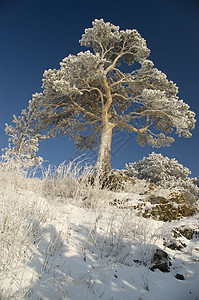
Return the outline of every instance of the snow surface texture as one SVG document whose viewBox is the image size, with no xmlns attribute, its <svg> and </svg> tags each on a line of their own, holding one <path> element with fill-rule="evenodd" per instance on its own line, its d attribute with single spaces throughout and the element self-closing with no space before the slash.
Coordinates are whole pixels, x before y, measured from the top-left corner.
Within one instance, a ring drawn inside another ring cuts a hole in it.
<svg viewBox="0 0 199 300">
<path fill-rule="evenodd" d="M 199 287 L 198 283 L 199 273 L 199 241 L 197 236 L 190 240 L 183 239 L 187 246 L 180 251 L 164 248 L 163 242 L 171 237 L 171 228 L 183 226 L 198 226 L 199 215 L 167 223 L 137 216 L 135 211 L 130 209 L 122 209 L 108 204 L 116 199 L 124 202 L 128 198 L 131 203 L 137 204 L 143 197 L 143 182 L 137 182 L 134 191 L 114 192 L 100 190 L 96 187 L 86 186 L 84 181 L 78 181 L 70 166 L 70 172 L 62 166 L 54 176 L 42 179 L 34 178 L 25 178 L 17 173 L 12 173 L 0 165 L 0 231 L 0 287 L 1 299 L 51 299 L 92 300 L 96 299 L 117 300 L 133 299 L 138 300 L 194 300 L 199 299 Z M 164 250 L 168 253 L 171 260 L 170 272 L 164 273 L 157 269 L 153 273 L 150 269 L 152 265 L 152 256 L 157 248 Z M 184 280 L 175 279 L 176 274 L 184 275 Z"/>
</svg>

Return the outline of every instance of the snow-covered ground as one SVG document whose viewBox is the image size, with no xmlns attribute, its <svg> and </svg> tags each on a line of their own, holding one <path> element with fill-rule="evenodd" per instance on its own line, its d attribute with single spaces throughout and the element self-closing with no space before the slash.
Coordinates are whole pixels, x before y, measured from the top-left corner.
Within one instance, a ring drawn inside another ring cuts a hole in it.
<svg viewBox="0 0 199 300">
<path fill-rule="evenodd" d="M 0 267 L 0 283 L 1 299 L 45 299 L 96 300 L 100 299 L 109 300 L 194 300 L 199 299 L 199 241 L 197 236 L 191 240 L 183 239 L 187 246 L 180 251 L 170 249 L 164 246 L 163 242 L 171 237 L 172 228 L 185 225 L 192 226 L 198 226 L 199 215 L 170 222 L 157 221 L 137 216 L 135 210 L 129 209 L 124 209 L 107 204 L 115 199 L 120 200 L 128 198 L 131 204 L 140 202 L 144 196 L 138 192 L 119 192 L 97 191 L 93 191 L 96 205 L 87 197 L 75 199 L 61 196 L 57 197 L 50 192 L 45 196 L 41 194 L 39 179 L 30 184 L 29 188 L 19 187 L 23 183 L 9 182 L 1 176 L 1 190 L 0 194 L 1 208 Z M 158 248 L 167 252 L 171 261 L 170 272 L 164 273 L 157 269 L 151 271 L 153 253 Z M 184 275 L 184 280 L 175 279 L 176 274 Z"/>
</svg>

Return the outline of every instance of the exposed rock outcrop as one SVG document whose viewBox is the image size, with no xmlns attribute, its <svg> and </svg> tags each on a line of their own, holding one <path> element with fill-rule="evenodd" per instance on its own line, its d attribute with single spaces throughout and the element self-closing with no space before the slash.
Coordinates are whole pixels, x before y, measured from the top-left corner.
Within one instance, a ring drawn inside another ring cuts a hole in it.
<svg viewBox="0 0 199 300">
<path fill-rule="evenodd" d="M 151 217 L 157 220 L 165 221 L 169 221 L 179 219 L 183 217 L 193 216 L 194 214 L 198 212 L 197 205 L 197 203 L 194 195 L 188 192 L 174 192 L 176 193 L 171 193 L 169 197 L 167 198 L 160 196 L 155 195 L 151 195 L 145 199 L 152 204 L 148 207 L 146 207 L 142 215 L 147 218 Z"/>
<path fill-rule="evenodd" d="M 199 240 L 199 225 L 185 226 L 186 225 L 179 227 L 174 227 L 171 232 L 171 237 L 169 240 L 165 241 L 164 242 L 164 246 L 165 246 L 173 250 L 182 250 L 182 249 L 187 247 L 187 244 L 188 240 L 197 239 Z"/>
</svg>

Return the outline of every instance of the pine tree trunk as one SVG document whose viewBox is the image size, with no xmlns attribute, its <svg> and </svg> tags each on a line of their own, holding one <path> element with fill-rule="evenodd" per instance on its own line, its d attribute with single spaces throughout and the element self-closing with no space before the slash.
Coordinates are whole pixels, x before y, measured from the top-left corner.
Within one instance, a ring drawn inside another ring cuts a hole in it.
<svg viewBox="0 0 199 300">
<path fill-rule="evenodd" d="M 110 157 L 111 149 L 112 133 L 114 125 L 115 124 L 109 123 L 108 123 L 103 127 L 101 135 L 101 140 L 98 155 L 97 162 L 95 167 L 96 179 L 100 180 L 100 181 L 106 178 L 107 174 L 110 173 L 111 169 L 111 155 Z"/>
<path fill-rule="evenodd" d="M 106 180 L 107 176 L 111 171 L 111 148 L 112 136 L 113 128 L 117 125 L 109 122 L 109 114 L 108 114 L 112 101 L 111 89 L 110 88 L 105 78 L 104 77 L 103 82 L 103 83 L 107 99 L 106 104 L 102 104 L 102 122 L 103 126 L 101 134 L 101 139 L 100 144 L 97 161 L 95 168 L 95 172 L 96 180 L 99 182 L 103 183 L 104 180 Z"/>
</svg>

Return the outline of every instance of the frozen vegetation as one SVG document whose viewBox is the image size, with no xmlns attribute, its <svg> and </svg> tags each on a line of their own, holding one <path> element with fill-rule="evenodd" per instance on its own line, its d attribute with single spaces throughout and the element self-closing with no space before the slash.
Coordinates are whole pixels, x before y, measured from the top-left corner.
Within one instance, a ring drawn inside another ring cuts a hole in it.
<svg viewBox="0 0 199 300">
<path fill-rule="evenodd" d="M 96 185 L 88 184 L 88 177 L 92 178 L 92 168 L 77 163 L 63 164 L 57 168 L 51 167 L 42 170 L 42 178 L 30 177 L 25 172 L 8 162 L 2 162 L 0 168 L 0 287 L 1 299 L 61 299 L 80 300 L 93 299 L 119 300 L 123 299 L 148 300 L 189 300 L 199 299 L 199 288 L 198 284 L 199 272 L 199 240 L 198 213 L 192 216 L 179 218 L 167 222 L 155 219 L 151 217 L 145 218 L 135 208 L 148 199 L 152 193 L 167 198 L 174 187 L 167 188 L 155 185 L 145 179 L 134 176 L 122 190 L 116 190 L 101 189 Z M 168 256 L 163 257 L 165 270 L 160 270 L 155 259 L 159 251 L 163 250 Z M 136 165 L 131 165 L 131 171 L 136 172 Z"/>
<path fill-rule="evenodd" d="M 172 188 L 177 188 L 181 190 L 183 189 L 197 195 L 198 189 L 195 183 L 197 183 L 197 178 L 190 178 L 189 175 L 191 175 L 191 171 L 178 162 L 175 158 L 171 159 L 167 157 L 163 157 L 162 154 L 157 154 L 153 152 L 148 156 L 150 157 L 145 157 L 138 162 L 133 163 L 129 163 L 129 165 L 126 165 L 126 169 L 125 173 L 129 176 L 147 180 L 149 182 L 167 189 Z"/>
<path fill-rule="evenodd" d="M 174 140 L 174 132 L 180 137 L 190 138 L 192 135 L 191 131 L 195 128 L 195 114 L 183 100 L 179 98 L 177 85 L 167 78 L 166 74 L 156 68 L 154 64 L 149 58 L 150 52 L 145 40 L 136 29 L 121 30 L 119 26 L 114 25 L 101 19 L 95 19 L 92 23 L 92 27 L 85 29 L 79 44 L 88 49 L 75 55 L 70 54 L 61 61 L 59 69 L 49 69 L 44 72 L 42 82 L 42 92 L 33 94 L 27 108 L 22 110 L 19 116 L 13 116 L 13 125 L 6 124 L 6 132 L 15 154 L 25 162 L 40 163 L 43 158 L 35 156 L 38 149 L 38 141 L 53 137 L 69 135 L 75 142 L 79 150 L 88 148 L 98 150 L 98 155 L 95 168 L 96 178 L 102 178 L 111 171 L 111 148 L 112 136 L 120 131 L 132 132 L 137 138 L 137 143 L 142 146 L 148 144 L 154 147 L 169 146 Z M 128 74 L 124 70 L 129 70 Z"/>
<path fill-rule="evenodd" d="M 92 27 L 86 29 L 80 41 L 80 45 L 90 49 L 64 58 L 60 63 L 60 68 L 45 70 L 43 78 L 42 92 L 33 94 L 27 108 L 22 110 L 21 115 L 13 117 L 13 125 L 6 124 L 6 131 L 10 143 L 1 156 L 0 169 L 0 299 L 24 299 L 117 300 L 199 300 L 198 269 L 199 257 L 198 192 L 197 180 L 189 177 L 190 171 L 173 159 L 164 158 L 161 154 L 153 154 L 137 163 L 130 163 L 125 170 L 111 170 L 110 160 L 112 135 L 120 131 L 137 134 L 137 142 L 141 145 L 149 144 L 155 147 L 170 145 L 174 140 L 172 132 L 189 139 L 195 126 L 195 114 L 185 102 L 178 97 L 178 88 L 174 82 L 168 80 L 166 75 L 155 67 L 153 62 L 148 59 L 150 52 L 143 37 L 134 29 L 120 30 L 119 26 L 97 19 L 92 22 Z M 75 141 L 78 149 L 92 148 L 98 150 L 97 162 L 93 169 L 84 163 L 72 162 L 67 165 L 63 163 L 58 167 L 42 168 L 42 158 L 37 156 L 39 141 L 49 138 L 69 134 Z M 123 73 L 123 67 L 127 64 L 131 69 L 130 73 Z M 34 176 L 40 170 L 41 176 Z"/>
</svg>

